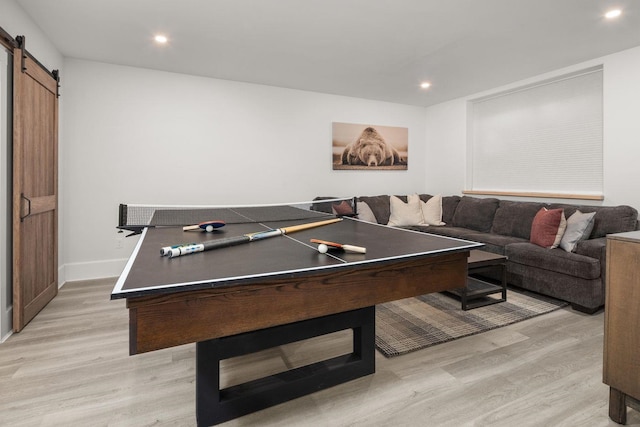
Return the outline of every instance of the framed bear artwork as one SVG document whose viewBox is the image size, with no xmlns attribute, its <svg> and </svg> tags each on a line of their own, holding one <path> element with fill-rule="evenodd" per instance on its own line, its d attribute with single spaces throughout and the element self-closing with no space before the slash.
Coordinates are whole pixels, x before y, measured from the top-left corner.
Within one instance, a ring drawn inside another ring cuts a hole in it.
<svg viewBox="0 0 640 427">
<path fill-rule="evenodd" d="M 332 127 L 332 164 L 334 170 L 408 170 L 408 128 L 362 124 L 356 124 L 333 122 Z"/>
</svg>

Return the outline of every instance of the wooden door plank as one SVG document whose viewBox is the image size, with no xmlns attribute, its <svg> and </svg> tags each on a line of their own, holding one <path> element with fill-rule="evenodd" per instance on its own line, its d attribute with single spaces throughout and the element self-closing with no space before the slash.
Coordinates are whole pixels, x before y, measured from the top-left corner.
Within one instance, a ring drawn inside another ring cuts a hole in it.
<svg viewBox="0 0 640 427">
<path fill-rule="evenodd" d="M 58 242 L 57 175 L 58 155 L 57 141 L 58 119 L 57 80 L 19 47 L 14 50 L 14 68 L 13 187 L 13 329 L 18 333 L 57 293 L 57 250 Z"/>
</svg>

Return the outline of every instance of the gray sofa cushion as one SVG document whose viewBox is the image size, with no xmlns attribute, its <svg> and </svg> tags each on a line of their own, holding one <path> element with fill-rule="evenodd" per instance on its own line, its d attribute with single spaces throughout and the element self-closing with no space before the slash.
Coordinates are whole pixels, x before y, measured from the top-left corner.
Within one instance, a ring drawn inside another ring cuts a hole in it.
<svg viewBox="0 0 640 427">
<path fill-rule="evenodd" d="M 490 252 L 502 255 L 505 255 L 507 245 L 514 243 L 526 243 L 528 240 L 521 238 L 490 233 L 481 233 L 476 232 L 472 233 L 464 234 L 464 239 L 485 244 L 485 247 L 480 249 Z"/>
<path fill-rule="evenodd" d="M 562 208 L 565 210 L 565 217 L 570 217 L 578 208 L 582 213 L 596 212 L 593 229 L 590 238 L 597 238 L 604 237 L 609 234 L 631 231 L 636 230 L 638 213 L 636 209 L 632 207 L 624 205 L 616 206 L 584 206 L 560 204 L 551 204 L 549 209 Z"/>
<path fill-rule="evenodd" d="M 569 253 L 559 248 L 553 249 L 546 249 L 531 243 L 515 243 L 507 246 L 505 255 L 507 256 L 510 263 L 516 263 L 577 277 L 584 279 L 596 279 L 600 278 L 601 268 L 599 259 L 573 253 Z"/>
<path fill-rule="evenodd" d="M 443 196 L 442 201 L 442 211 L 443 209 L 442 221 L 446 224 L 452 224 L 454 215 L 461 198 L 460 196 Z"/>
<path fill-rule="evenodd" d="M 604 286 L 601 279 L 585 279 L 570 275 L 521 264 L 509 262 L 507 265 L 507 275 L 509 283 L 532 291 L 570 302 L 574 308 L 581 307 L 585 310 L 590 311 L 596 310 L 603 305 L 605 301 L 604 294 Z"/>
<path fill-rule="evenodd" d="M 464 228 L 455 227 L 447 226 L 410 226 L 406 228 L 427 233 L 456 238 L 465 239 L 465 235 L 472 233 L 474 231 Z"/>
<path fill-rule="evenodd" d="M 358 197 L 358 201 L 365 202 L 369 206 L 377 220 L 378 224 L 387 224 L 389 220 L 390 214 L 390 195 L 381 195 L 379 196 L 364 196 Z M 406 202 L 406 195 L 403 201 Z"/>
<path fill-rule="evenodd" d="M 517 237 L 528 240 L 530 239 L 531 228 L 534 217 L 541 208 L 547 206 L 543 203 L 506 201 L 501 200 L 495 214 L 491 232 L 502 235 Z"/>
<path fill-rule="evenodd" d="M 499 200 L 494 198 L 478 198 L 463 196 L 459 202 L 452 220 L 453 227 L 460 227 L 483 232 L 490 232 L 495 214 L 499 204 Z"/>
<path fill-rule="evenodd" d="M 508 244 L 526 242 L 527 240 L 519 238 L 488 233 L 483 233 L 465 228 L 449 226 L 410 226 L 405 228 L 428 233 L 477 242 L 486 245 L 479 249 L 505 256 L 505 246 Z"/>
<path fill-rule="evenodd" d="M 426 202 L 424 203 L 429 202 L 427 201 L 433 197 L 433 196 L 429 194 L 419 194 L 419 199 L 420 197 L 421 201 Z"/>
</svg>

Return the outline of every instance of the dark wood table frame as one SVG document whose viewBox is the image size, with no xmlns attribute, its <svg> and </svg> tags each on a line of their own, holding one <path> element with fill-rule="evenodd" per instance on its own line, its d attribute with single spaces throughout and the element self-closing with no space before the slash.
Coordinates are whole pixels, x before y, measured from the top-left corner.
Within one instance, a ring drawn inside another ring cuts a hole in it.
<svg viewBox="0 0 640 427">
<path fill-rule="evenodd" d="M 230 286 L 127 298 L 127 305 L 130 315 L 130 353 L 135 354 L 190 343 L 197 342 L 197 380 L 196 393 L 198 425 L 206 425 L 216 423 L 321 389 L 320 383 L 326 380 L 330 386 L 375 372 L 372 312 L 375 304 L 462 287 L 466 282 L 469 248 L 456 251 L 402 258 L 369 264 L 357 265 Z M 229 389 L 219 390 L 219 360 L 245 352 L 242 346 L 249 345 L 248 352 L 291 342 L 288 338 L 304 338 L 348 328 L 354 329 L 354 348 L 352 354 Z M 276 398 L 247 410 L 239 409 L 256 394 L 248 389 L 266 385 L 273 396 L 282 393 L 282 399 Z M 331 327 L 324 325 L 325 321 L 335 325 Z"/>
</svg>

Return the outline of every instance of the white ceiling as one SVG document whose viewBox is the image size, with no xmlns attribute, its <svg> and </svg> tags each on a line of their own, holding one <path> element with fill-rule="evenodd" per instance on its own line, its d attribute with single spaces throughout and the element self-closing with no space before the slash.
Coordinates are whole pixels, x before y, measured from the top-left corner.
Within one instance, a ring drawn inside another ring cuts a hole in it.
<svg viewBox="0 0 640 427">
<path fill-rule="evenodd" d="M 422 106 L 427 106 L 488 89 L 640 45 L 640 1 L 625 0 L 41 0 L 16 0 L 66 57 L 246 82 Z M 615 21 L 604 20 L 603 13 L 613 7 L 622 7 L 623 15 Z M 156 32 L 169 36 L 169 42 L 164 48 L 153 44 L 152 37 Z M 418 85 L 427 79 L 434 85 L 428 90 L 421 90 Z"/>
</svg>

